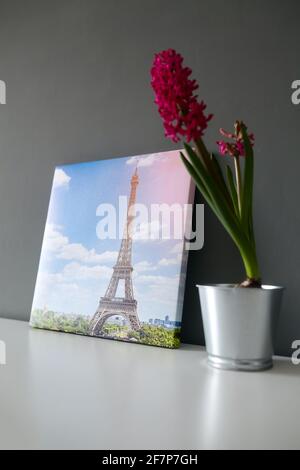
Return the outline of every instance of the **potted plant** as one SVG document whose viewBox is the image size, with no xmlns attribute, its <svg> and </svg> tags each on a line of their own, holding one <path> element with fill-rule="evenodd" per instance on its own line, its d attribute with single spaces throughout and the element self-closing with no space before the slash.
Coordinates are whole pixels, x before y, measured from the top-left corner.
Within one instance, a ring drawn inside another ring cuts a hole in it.
<svg viewBox="0 0 300 470">
<path fill-rule="evenodd" d="M 248 131 L 243 121 L 236 121 L 232 134 L 220 129 L 222 140 L 217 141 L 220 154 L 229 157 L 228 163 L 221 165 L 215 155 L 208 150 L 203 140 L 203 135 L 213 115 L 205 114 L 206 106 L 195 93 L 198 88 L 197 81 L 190 79 L 191 69 L 184 66 L 182 56 L 171 48 L 155 55 L 151 73 L 151 82 L 155 95 L 155 101 L 163 121 L 166 136 L 177 142 L 183 140 L 185 152 L 180 152 L 182 161 L 205 200 L 230 236 L 238 249 L 244 265 L 246 278 L 242 283 L 229 285 L 221 284 L 198 286 L 199 290 L 206 343 L 209 363 L 217 368 L 243 370 L 262 370 L 272 367 L 273 343 L 275 329 L 280 309 L 283 287 L 262 284 L 256 249 L 252 212 L 254 160 L 253 148 L 254 144 L 254 135 Z"/>
</svg>

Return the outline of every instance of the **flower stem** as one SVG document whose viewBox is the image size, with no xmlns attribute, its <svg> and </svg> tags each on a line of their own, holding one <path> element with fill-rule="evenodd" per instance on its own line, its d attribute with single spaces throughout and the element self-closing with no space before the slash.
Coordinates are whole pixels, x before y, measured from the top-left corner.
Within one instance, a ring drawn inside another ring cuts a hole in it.
<svg viewBox="0 0 300 470">
<path fill-rule="evenodd" d="M 235 156 L 234 158 L 235 172 L 237 188 L 237 193 L 238 201 L 239 213 L 241 217 L 242 209 L 242 181 L 240 165 L 239 156 Z"/>
<path fill-rule="evenodd" d="M 246 252 L 241 253 L 241 254 L 245 268 L 247 277 L 251 279 L 254 279 L 259 280 L 260 278 L 260 274 L 257 261 L 256 254 L 255 252 L 250 252 L 244 253 Z"/>
</svg>

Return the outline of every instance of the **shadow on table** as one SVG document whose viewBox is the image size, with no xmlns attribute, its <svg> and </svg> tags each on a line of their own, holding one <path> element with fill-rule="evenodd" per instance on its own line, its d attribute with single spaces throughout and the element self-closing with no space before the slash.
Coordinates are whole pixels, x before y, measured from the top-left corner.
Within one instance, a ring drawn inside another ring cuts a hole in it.
<svg viewBox="0 0 300 470">
<path fill-rule="evenodd" d="M 280 375 L 288 377 L 294 377 L 298 379 L 300 378 L 300 365 L 294 365 L 291 360 L 291 358 L 283 357 L 274 357 L 274 365 L 272 369 L 266 371 L 260 372 L 243 372 L 249 374 L 264 374 L 280 376 Z M 180 349 L 182 352 L 199 351 L 199 354 L 205 352 L 205 347 L 200 347 L 196 345 L 183 343 Z M 206 358 L 202 358 L 203 365 L 206 361 Z M 212 370 L 218 370 L 212 368 L 208 366 Z M 220 371 L 225 373 L 228 371 Z M 236 373 L 241 373 L 240 371 Z"/>
<path fill-rule="evenodd" d="M 300 365 L 298 366 L 294 365 L 291 360 L 290 358 L 276 358 L 278 357 L 274 358 L 274 368 L 266 372 L 270 373 L 269 374 L 278 376 L 280 375 L 288 377 L 294 377 L 298 379 L 300 378 Z"/>
</svg>

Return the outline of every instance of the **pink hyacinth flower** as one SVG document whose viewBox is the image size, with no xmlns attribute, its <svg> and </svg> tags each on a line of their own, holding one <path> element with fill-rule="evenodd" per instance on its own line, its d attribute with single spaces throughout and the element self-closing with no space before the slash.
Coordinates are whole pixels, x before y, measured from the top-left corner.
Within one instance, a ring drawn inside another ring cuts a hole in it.
<svg viewBox="0 0 300 470">
<path fill-rule="evenodd" d="M 155 102 L 162 118 L 165 130 L 165 135 L 176 142 L 184 138 L 188 142 L 199 139 L 203 135 L 208 123 L 212 118 L 213 114 L 205 115 L 204 113 L 206 106 L 203 101 L 199 102 L 194 92 L 198 89 L 198 85 L 195 80 L 190 80 L 191 69 L 183 66 L 183 57 L 171 48 L 155 55 L 154 61 L 151 70 L 151 84 L 155 94 Z"/>
</svg>

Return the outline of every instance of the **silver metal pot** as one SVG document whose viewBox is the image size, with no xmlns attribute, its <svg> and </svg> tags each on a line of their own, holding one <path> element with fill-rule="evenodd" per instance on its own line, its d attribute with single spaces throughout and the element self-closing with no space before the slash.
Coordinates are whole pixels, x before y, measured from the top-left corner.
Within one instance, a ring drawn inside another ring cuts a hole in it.
<svg viewBox="0 0 300 470">
<path fill-rule="evenodd" d="M 271 368 L 273 364 L 272 357 L 275 331 L 280 310 L 283 291 L 283 287 L 264 285 L 260 288 L 244 288 L 226 284 L 217 284 L 213 285 L 197 285 L 199 291 L 209 365 L 222 369 L 256 371 Z"/>
</svg>

